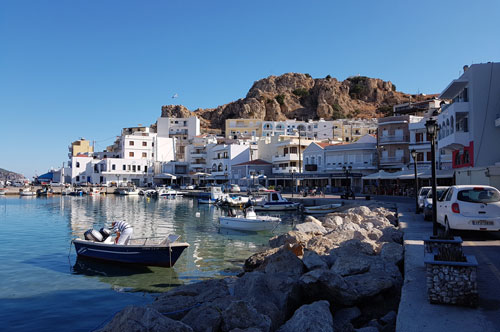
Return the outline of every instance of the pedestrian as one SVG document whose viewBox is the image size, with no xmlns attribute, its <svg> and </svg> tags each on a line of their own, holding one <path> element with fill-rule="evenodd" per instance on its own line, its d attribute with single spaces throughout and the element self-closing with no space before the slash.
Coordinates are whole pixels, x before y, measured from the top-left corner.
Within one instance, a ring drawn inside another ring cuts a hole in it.
<svg viewBox="0 0 500 332">
<path fill-rule="evenodd" d="M 117 236 L 115 240 L 115 243 L 121 245 L 127 244 L 133 233 L 133 229 L 130 224 L 124 221 L 114 221 L 116 222 L 112 222 L 113 232 L 116 232 Z"/>
</svg>

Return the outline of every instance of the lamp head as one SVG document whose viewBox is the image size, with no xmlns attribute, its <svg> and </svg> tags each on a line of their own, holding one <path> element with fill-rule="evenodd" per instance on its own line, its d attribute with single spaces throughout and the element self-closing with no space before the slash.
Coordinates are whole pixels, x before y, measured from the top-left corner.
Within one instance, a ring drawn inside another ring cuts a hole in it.
<svg viewBox="0 0 500 332">
<path fill-rule="evenodd" d="M 415 160 L 416 158 L 417 153 L 415 149 L 412 149 L 410 152 L 413 159 Z"/>
<path fill-rule="evenodd" d="M 428 119 L 425 124 L 427 132 L 429 135 L 433 136 L 435 135 L 437 130 L 436 127 L 436 120 L 432 119 Z"/>
</svg>

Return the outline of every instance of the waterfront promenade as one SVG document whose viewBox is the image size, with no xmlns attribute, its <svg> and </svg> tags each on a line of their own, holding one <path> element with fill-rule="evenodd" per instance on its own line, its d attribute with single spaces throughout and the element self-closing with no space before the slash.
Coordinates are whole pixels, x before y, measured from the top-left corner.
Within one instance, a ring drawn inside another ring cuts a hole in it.
<svg viewBox="0 0 500 332">
<path fill-rule="evenodd" d="M 479 263 L 478 272 L 479 308 L 472 308 L 449 305 L 430 304 L 427 298 L 426 273 L 424 263 L 423 238 L 432 234 L 432 223 L 424 221 L 422 215 L 415 215 L 413 204 L 398 204 L 398 210 L 400 227 L 404 232 L 405 264 L 405 276 L 398 313 L 396 332 L 434 332 L 438 331 L 471 332 L 487 332 L 500 331 L 500 278 L 498 256 L 500 252 L 500 241 L 497 235 L 489 233 L 470 233 L 459 234 L 464 240 L 463 246 L 465 254 L 475 255 Z"/>
</svg>

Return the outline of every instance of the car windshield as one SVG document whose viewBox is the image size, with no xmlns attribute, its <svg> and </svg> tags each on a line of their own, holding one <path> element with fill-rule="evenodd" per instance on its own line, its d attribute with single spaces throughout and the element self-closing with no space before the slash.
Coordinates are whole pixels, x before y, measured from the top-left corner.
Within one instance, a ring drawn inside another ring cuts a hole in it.
<svg viewBox="0 0 500 332">
<path fill-rule="evenodd" d="M 422 188 L 420 194 L 418 195 L 422 196 L 426 196 L 430 189 L 431 188 Z"/>
<path fill-rule="evenodd" d="M 466 202 L 479 203 L 492 203 L 500 201 L 500 192 L 496 190 L 489 188 L 485 188 L 479 187 L 477 188 L 463 190 L 459 191 L 457 197 L 458 200 Z"/>
<path fill-rule="evenodd" d="M 446 190 L 446 188 L 444 189 L 436 189 L 437 197 L 438 198 L 440 198 L 442 195 Z M 432 192 L 432 190 L 429 190 L 427 196 L 427 198 L 431 198 L 433 197 Z"/>
</svg>

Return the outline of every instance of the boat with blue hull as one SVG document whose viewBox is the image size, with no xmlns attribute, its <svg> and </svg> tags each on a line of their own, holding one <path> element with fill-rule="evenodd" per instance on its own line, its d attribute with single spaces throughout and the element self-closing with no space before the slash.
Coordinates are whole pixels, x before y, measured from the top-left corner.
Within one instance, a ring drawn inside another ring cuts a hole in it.
<svg viewBox="0 0 500 332">
<path fill-rule="evenodd" d="M 174 236 L 175 240 L 173 242 L 171 236 L 158 243 L 147 243 L 149 239 L 133 239 L 129 244 L 123 245 L 115 244 L 111 237 L 108 238 L 102 242 L 92 240 L 80 239 L 73 240 L 78 257 L 83 258 L 87 258 L 118 263 L 132 264 L 147 266 L 173 267 L 176 262 L 182 253 L 189 245 L 188 243 L 178 242 L 174 242 L 179 236 Z"/>
</svg>

